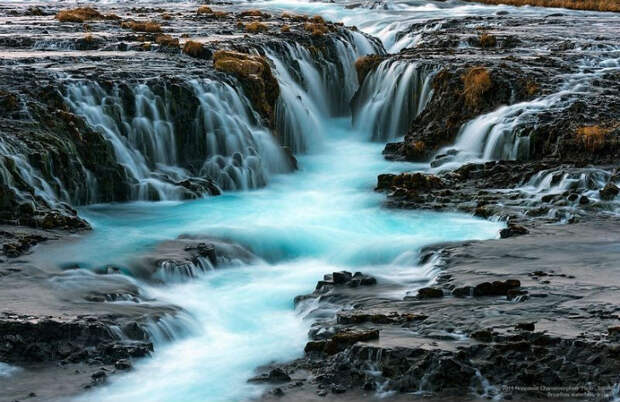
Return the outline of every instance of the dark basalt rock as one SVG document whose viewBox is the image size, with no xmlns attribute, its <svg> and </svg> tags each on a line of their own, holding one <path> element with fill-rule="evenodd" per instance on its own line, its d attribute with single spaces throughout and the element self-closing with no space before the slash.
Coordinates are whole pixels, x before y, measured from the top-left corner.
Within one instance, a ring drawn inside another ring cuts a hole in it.
<svg viewBox="0 0 620 402">
<path fill-rule="evenodd" d="M 500 237 L 502 238 L 506 238 L 519 235 L 524 235 L 530 232 L 525 227 L 516 224 L 510 223 L 507 228 L 502 229 L 500 232 Z"/>
<path fill-rule="evenodd" d="M 620 189 L 615 184 L 610 182 L 606 184 L 604 188 L 599 191 L 599 192 L 601 199 L 606 200 L 612 200 L 617 196 L 620 191 Z"/>
<path fill-rule="evenodd" d="M 422 299 L 439 298 L 444 296 L 443 292 L 441 289 L 428 287 L 429 288 L 423 288 L 418 290 L 417 297 L 418 299 Z"/>
<path fill-rule="evenodd" d="M 354 288 L 372 286 L 377 284 L 376 278 L 359 272 L 352 274 L 346 271 L 342 271 L 324 275 L 323 280 L 318 281 L 314 291 L 310 294 L 297 296 L 293 299 L 296 306 L 300 303 L 306 300 L 316 298 L 326 294 L 333 290 L 341 287 Z"/>
<path fill-rule="evenodd" d="M 306 353 L 317 352 L 321 352 L 330 355 L 337 353 L 358 342 L 365 342 L 379 339 L 379 331 L 375 329 L 371 329 L 369 330 L 347 330 L 336 333 L 329 340 L 312 341 L 308 342 L 304 350 Z"/>
<path fill-rule="evenodd" d="M 29 317 L 2 317 L 0 321 L 0 360 L 8 362 L 40 362 L 65 360 L 72 363 L 97 360 L 105 364 L 114 364 L 120 359 L 143 357 L 149 355 L 153 349 L 152 344 L 141 337 L 127 341 L 119 339 L 112 333 L 107 324 L 95 318 L 80 318 L 70 321 L 61 321 L 49 319 L 33 319 Z M 131 332 L 126 333 L 130 336 Z"/>
<path fill-rule="evenodd" d="M 291 377 L 281 368 L 274 368 L 268 372 L 256 377 L 254 377 L 248 380 L 250 382 L 279 383 L 282 383 L 291 381 Z"/>
</svg>

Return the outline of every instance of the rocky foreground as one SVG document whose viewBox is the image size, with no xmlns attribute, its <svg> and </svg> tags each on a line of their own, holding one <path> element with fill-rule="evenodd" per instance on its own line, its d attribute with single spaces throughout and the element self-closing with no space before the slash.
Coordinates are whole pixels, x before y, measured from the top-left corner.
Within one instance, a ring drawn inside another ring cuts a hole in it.
<svg viewBox="0 0 620 402">
<path fill-rule="evenodd" d="M 617 261 L 620 255 L 618 219 L 561 226 L 537 226 L 528 235 L 512 239 L 437 245 L 422 250 L 423 262 L 433 260 L 439 272 L 436 280 L 429 286 L 408 294 L 411 285 L 379 282 L 370 286 L 353 285 L 344 273 L 335 273 L 319 282 L 313 294 L 295 300 L 301 304 L 318 300 L 318 310 L 342 306 L 341 310 L 334 318 L 318 320 L 312 327 L 305 357 L 287 364 L 270 367 L 260 379 L 273 385 L 271 398 L 287 400 L 338 399 L 346 393 L 345 399 L 368 398 L 381 394 L 411 398 L 434 397 L 440 399 L 460 395 L 464 398 L 545 398 L 564 393 L 563 399 L 604 398 L 618 381 L 619 365 L 620 315 L 616 301 L 619 296 Z M 399 291 L 406 295 L 399 300 L 390 296 Z"/>
</svg>

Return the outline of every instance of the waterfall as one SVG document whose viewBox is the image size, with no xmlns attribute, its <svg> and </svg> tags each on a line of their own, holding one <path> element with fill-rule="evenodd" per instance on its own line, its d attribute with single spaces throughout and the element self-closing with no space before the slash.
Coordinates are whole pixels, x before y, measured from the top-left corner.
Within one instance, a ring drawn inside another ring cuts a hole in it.
<svg viewBox="0 0 620 402">
<path fill-rule="evenodd" d="M 276 129 L 282 144 L 288 146 L 295 152 L 306 152 L 320 144 L 324 132 L 323 121 L 329 117 L 346 116 L 350 114 L 349 102 L 353 97 L 358 86 L 357 77 L 354 67 L 355 61 L 358 57 L 372 53 L 383 53 L 383 47 L 357 32 L 349 32 L 332 39 L 337 59 L 335 61 L 327 58 L 318 51 L 314 53 L 302 45 L 286 43 L 279 45 L 277 49 L 271 48 L 262 49 L 275 66 L 274 72 L 280 85 L 280 95 L 276 107 Z"/>
<path fill-rule="evenodd" d="M 368 138 L 374 141 L 387 141 L 404 135 L 412 121 L 422 112 L 432 96 L 432 79 L 435 71 L 432 67 L 404 61 L 396 61 L 386 60 L 366 76 L 352 103 L 353 109 L 353 124 L 355 128 L 367 134 Z"/>
<path fill-rule="evenodd" d="M 536 114 L 550 107 L 549 101 L 543 99 L 530 102 L 525 102 L 502 107 L 490 113 L 482 115 L 468 122 L 461 127 L 454 147 L 458 152 L 456 160 L 460 161 L 483 160 L 527 160 L 529 155 L 529 136 L 519 136 L 518 127 Z"/>
<path fill-rule="evenodd" d="M 194 125 L 195 137 L 197 141 L 202 136 L 206 145 L 206 158 L 200 170 L 200 175 L 214 179 L 224 190 L 245 190 L 264 186 L 271 174 L 288 172 L 291 168 L 284 154 L 270 132 L 260 124 L 260 120 L 253 110 L 247 98 L 239 96 L 238 92 L 230 86 L 219 82 L 208 80 L 192 80 L 191 84 L 200 103 Z"/>
<path fill-rule="evenodd" d="M 5 186 L 14 194 L 17 201 L 22 202 L 42 201 L 48 206 L 56 206 L 59 202 L 59 194 L 66 195 L 59 180 L 55 180 L 60 190 L 59 192 L 55 191 L 49 183 L 42 177 L 41 173 L 32 167 L 29 162 L 26 155 L 23 154 L 19 148 L 9 143 L 4 136 L 0 136 L 0 176 L 2 185 Z M 67 198 L 63 197 L 65 201 L 69 201 Z"/>
<path fill-rule="evenodd" d="M 479 116 L 461 126 L 454 145 L 439 150 L 431 163 L 432 167 L 450 168 L 469 162 L 476 162 L 492 160 L 527 160 L 530 156 L 530 140 L 529 135 L 523 133 L 536 125 L 538 113 L 560 111 L 570 106 L 575 100 L 584 95 L 595 95 L 595 93 L 589 93 L 585 90 L 592 87 L 591 82 L 603 74 L 618 71 L 618 59 L 606 59 L 601 61 L 583 60 L 579 72 L 565 75 L 563 84 L 557 92 L 528 101 L 522 102 L 507 106 L 502 106 L 491 112 Z"/>
<path fill-rule="evenodd" d="M 243 190 L 264 186 L 271 174 L 290 170 L 284 154 L 252 110 L 248 99 L 228 84 L 207 79 L 190 81 L 183 100 L 171 95 L 169 89 L 165 87 L 157 91 L 146 84 L 139 84 L 131 87 L 117 86 L 106 92 L 98 83 L 74 83 L 68 86 L 66 101 L 73 110 L 103 135 L 112 144 L 118 163 L 123 166 L 132 185 L 129 200 L 177 200 L 214 191 L 208 181 L 213 181 L 220 188 L 226 190 Z M 188 110 L 182 111 L 178 109 L 187 106 L 195 109 L 193 121 L 186 121 Z"/>
</svg>

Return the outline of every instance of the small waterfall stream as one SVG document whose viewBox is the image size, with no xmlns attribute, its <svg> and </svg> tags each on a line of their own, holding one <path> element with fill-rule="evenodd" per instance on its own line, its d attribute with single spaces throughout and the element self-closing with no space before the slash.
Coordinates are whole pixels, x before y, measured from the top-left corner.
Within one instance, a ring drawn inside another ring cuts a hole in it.
<svg viewBox="0 0 620 402">
<path fill-rule="evenodd" d="M 270 175 L 291 170 L 284 154 L 266 128 L 262 126 L 244 95 L 227 84 L 206 79 L 190 81 L 189 103 L 195 108 L 194 120 L 189 124 L 181 120 L 183 116 L 175 118 L 170 111 L 171 103 L 176 101 L 164 87 L 162 95 L 155 94 L 148 84 L 140 84 L 126 88 L 116 86 L 108 92 L 95 82 L 69 84 L 67 92 L 66 101 L 77 114 L 84 117 L 89 124 L 103 134 L 113 146 L 117 160 L 125 169 L 133 184 L 130 200 L 176 200 L 188 197 L 187 180 L 211 180 L 220 188 L 226 190 L 239 190 L 257 188 L 265 185 Z"/>
<path fill-rule="evenodd" d="M 353 97 L 358 87 L 356 72 L 352 67 L 358 57 L 372 53 L 382 53 L 384 49 L 360 33 L 352 32 L 345 36 L 332 39 L 337 50 L 338 63 L 331 62 L 320 54 L 312 54 L 307 48 L 297 44 L 282 43 L 278 50 L 267 48 L 263 49 L 275 66 L 275 73 L 280 84 L 281 95 L 276 106 L 276 130 L 282 143 L 290 148 L 297 154 L 314 150 L 321 146 L 325 129 L 322 122 L 326 118 L 350 115 L 349 102 Z"/>
<path fill-rule="evenodd" d="M 366 76 L 358 92 L 352 102 L 353 116 L 353 124 L 356 129 L 362 132 L 366 132 L 369 139 L 384 142 L 404 135 L 412 121 L 423 111 L 433 94 L 432 81 L 435 71 L 434 67 L 403 61 L 396 61 L 386 60 Z"/>
<path fill-rule="evenodd" d="M 588 88 L 593 87 L 589 84 L 602 75 L 618 70 L 620 65 L 620 58 L 595 61 L 584 59 L 577 73 L 567 74 L 564 78 L 564 83 L 558 91 L 532 100 L 501 107 L 491 112 L 479 116 L 461 126 L 454 145 L 443 148 L 437 152 L 431 165 L 443 169 L 451 168 L 470 162 L 496 160 L 528 160 L 530 156 L 530 139 L 527 134 L 521 135 L 522 129 L 535 124 L 537 114 L 554 110 L 559 111 L 570 106 L 581 95 L 587 94 Z"/>
<path fill-rule="evenodd" d="M 0 177 L 2 185 L 15 194 L 17 199 L 21 202 L 29 202 L 36 198 L 44 201 L 47 206 L 56 206 L 60 200 L 70 202 L 68 195 L 64 190 L 59 180 L 55 181 L 60 191 L 56 191 L 29 162 L 26 156 L 17 148 L 0 136 Z"/>
</svg>

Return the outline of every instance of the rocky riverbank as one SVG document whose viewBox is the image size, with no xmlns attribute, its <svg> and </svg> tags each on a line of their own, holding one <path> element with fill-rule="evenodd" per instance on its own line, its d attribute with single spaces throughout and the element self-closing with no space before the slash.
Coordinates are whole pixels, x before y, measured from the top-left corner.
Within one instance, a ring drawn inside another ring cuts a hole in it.
<svg viewBox="0 0 620 402">
<path fill-rule="evenodd" d="M 439 271 L 437 279 L 427 287 L 408 292 L 413 285 L 378 282 L 370 287 L 358 286 L 337 279 L 339 274 L 318 283 L 314 294 L 297 299 L 298 303 L 315 303 L 314 316 L 341 306 L 336 316 L 317 320 L 311 331 L 304 358 L 266 370 L 268 382 L 273 383 L 272 395 L 264 398 L 289 400 L 338 399 L 345 393 L 352 399 L 392 395 L 397 401 L 403 394 L 408 398 L 450 398 L 459 395 L 467 399 L 488 398 L 549 398 L 554 393 L 565 394 L 563 399 L 602 398 L 610 395 L 618 380 L 618 337 L 620 333 L 620 315 L 614 300 L 620 295 L 616 260 L 620 257 L 618 219 L 605 219 L 570 225 L 535 225 L 528 235 L 510 239 L 431 246 L 421 251 L 422 263 L 432 261 Z M 398 289 L 405 297 L 396 299 L 392 296 Z"/>
</svg>

